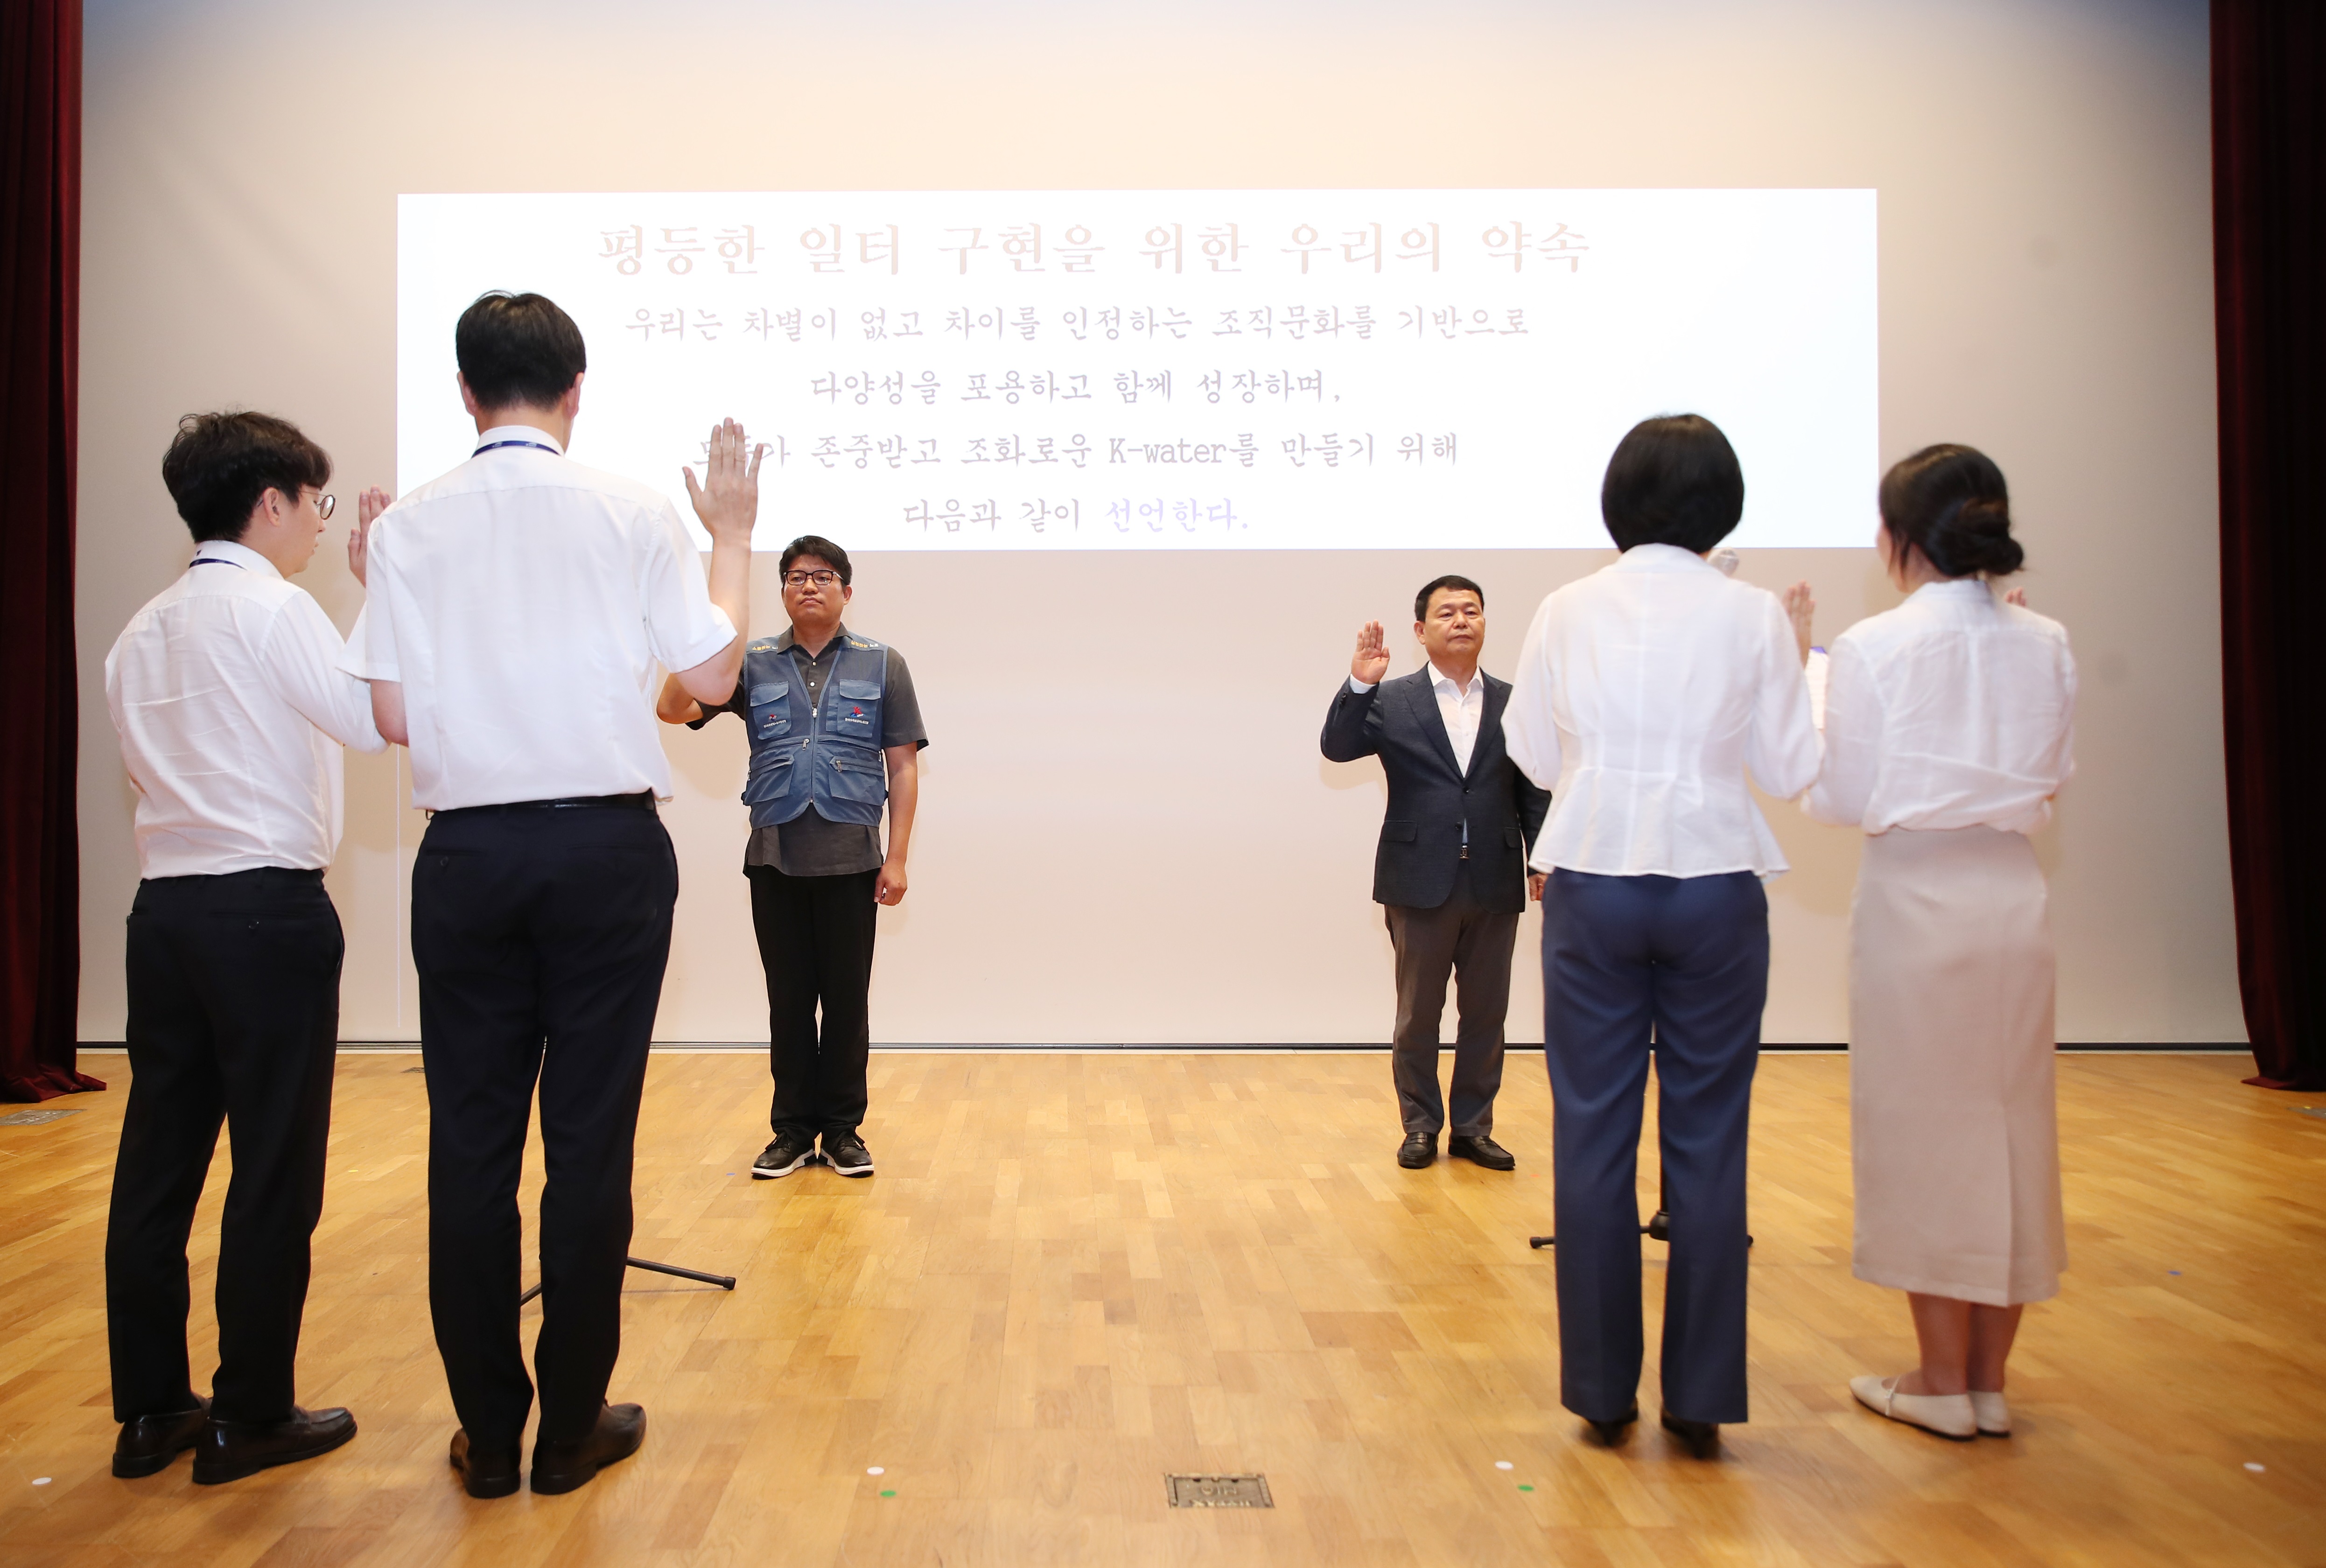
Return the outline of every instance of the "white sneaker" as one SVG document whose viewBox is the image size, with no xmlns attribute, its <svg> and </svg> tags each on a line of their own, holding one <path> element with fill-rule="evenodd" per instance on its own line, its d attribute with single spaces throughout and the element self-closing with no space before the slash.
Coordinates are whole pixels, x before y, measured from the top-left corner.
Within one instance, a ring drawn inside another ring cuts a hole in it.
<svg viewBox="0 0 2326 1568">
<path fill-rule="evenodd" d="M 1969 1394 L 1978 1431 L 1981 1434 L 2005 1438 L 2011 1434 L 2010 1409 L 2002 1391 L 1983 1391 L 1972 1390 Z"/>
<path fill-rule="evenodd" d="M 1954 1441 L 1970 1441 L 1977 1436 L 1979 1425 L 1969 1394 L 1938 1396 L 1899 1393 L 1896 1376 L 1885 1378 L 1866 1375 L 1851 1378 L 1850 1389 L 1859 1402 L 1885 1417 L 1916 1426 Z"/>
</svg>

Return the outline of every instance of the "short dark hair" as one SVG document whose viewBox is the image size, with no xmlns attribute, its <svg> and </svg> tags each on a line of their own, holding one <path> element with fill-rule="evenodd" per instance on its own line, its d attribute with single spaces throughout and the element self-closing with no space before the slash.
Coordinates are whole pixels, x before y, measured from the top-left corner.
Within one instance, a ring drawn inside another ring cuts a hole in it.
<svg viewBox="0 0 2326 1568">
<path fill-rule="evenodd" d="M 852 580 L 852 567 L 845 550 L 831 541 L 817 535 L 802 535 L 785 547 L 779 558 L 779 573 L 788 573 L 795 561 L 803 556 L 813 556 L 823 561 L 836 571 L 842 586 L 851 586 Z"/>
<path fill-rule="evenodd" d="M 560 307 L 542 294 L 490 291 L 479 296 L 460 317 L 454 335 L 459 370 L 481 408 L 497 409 L 519 405 L 545 408 L 555 405 L 586 367 L 586 350 L 579 327 Z"/>
<path fill-rule="evenodd" d="M 1878 505 L 1883 526 L 1895 544 L 1912 544 L 1943 577 L 1959 578 L 1979 573 L 2005 577 L 2022 569 L 2024 550 L 2012 535 L 2006 483 L 1998 466 L 1979 450 L 1961 444 L 1944 443 L 1925 448 L 1899 462 L 1885 474 L 1879 489 Z"/>
<path fill-rule="evenodd" d="M 1606 469 L 1601 496 L 1603 521 L 1620 551 L 1648 543 L 1670 544 L 1698 553 L 1709 551 L 1735 528 L 1742 513 L 1745 488 L 1739 461 L 1724 433 L 1711 422 L 1695 413 L 1653 417 L 1637 423 L 1618 444 Z"/>
<path fill-rule="evenodd" d="M 1447 574 L 1436 579 L 1425 585 L 1418 593 L 1415 602 L 1415 617 L 1417 622 L 1426 620 L 1430 600 L 1437 592 L 1445 589 L 1465 590 L 1476 595 L 1482 610 L 1484 604 L 1484 596 L 1482 589 L 1475 581 L 1460 575 Z"/>
<path fill-rule="evenodd" d="M 163 481 L 196 541 L 237 540 L 246 530 L 255 506 L 269 487 L 295 501 L 304 487 L 327 485 L 333 469 L 328 453 L 290 422 L 266 414 L 246 411 L 188 414 L 181 419 L 162 464 Z"/>
</svg>

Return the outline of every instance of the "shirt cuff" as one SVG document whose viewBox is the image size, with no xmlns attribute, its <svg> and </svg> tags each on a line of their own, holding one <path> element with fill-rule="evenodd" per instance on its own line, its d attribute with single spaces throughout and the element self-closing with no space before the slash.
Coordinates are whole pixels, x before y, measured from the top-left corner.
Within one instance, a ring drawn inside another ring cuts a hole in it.
<svg viewBox="0 0 2326 1568">
<path fill-rule="evenodd" d="M 1377 683 L 1368 683 L 1361 682 L 1353 674 L 1348 681 L 1348 690 L 1354 694 L 1365 694 L 1374 691 Z"/>
</svg>

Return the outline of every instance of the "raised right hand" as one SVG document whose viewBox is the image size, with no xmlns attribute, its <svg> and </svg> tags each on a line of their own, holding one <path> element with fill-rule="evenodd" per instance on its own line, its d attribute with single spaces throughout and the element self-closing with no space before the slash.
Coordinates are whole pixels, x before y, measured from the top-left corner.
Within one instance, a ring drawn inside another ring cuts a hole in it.
<svg viewBox="0 0 2326 1568">
<path fill-rule="evenodd" d="M 1800 657 L 1805 663 L 1812 649 L 1815 602 L 1810 584 L 1806 581 L 1800 581 L 1785 589 L 1781 597 L 1785 612 L 1794 632 Z"/>
<path fill-rule="evenodd" d="M 766 445 L 748 449 L 742 426 L 730 418 L 712 429 L 709 442 L 704 480 L 699 484 L 691 467 L 683 470 L 690 501 L 714 543 L 740 543 L 748 546 L 756 519 L 758 498 L 757 477 Z"/>
<path fill-rule="evenodd" d="M 1359 632 L 1351 665 L 1351 676 L 1360 683 L 1369 685 L 1378 684 L 1386 673 L 1390 663 L 1382 624 L 1374 620 L 1366 624 Z"/>
</svg>

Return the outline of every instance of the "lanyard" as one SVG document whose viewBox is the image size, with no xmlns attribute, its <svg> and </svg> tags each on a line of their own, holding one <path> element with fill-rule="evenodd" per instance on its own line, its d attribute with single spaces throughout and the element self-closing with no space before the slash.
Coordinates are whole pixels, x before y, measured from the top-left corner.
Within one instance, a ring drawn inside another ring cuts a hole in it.
<svg viewBox="0 0 2326 1568">
<path fill-rule="evenodd" d="M 528 447 L 551 452 L 554 455 L 563 455 L 559 449 L 543 442 L 519 439 L 509 439 L 482 445 L 476 449 L 471 457 L 479 456 L 492 450 L 512 447 Z"/>
</svg>

